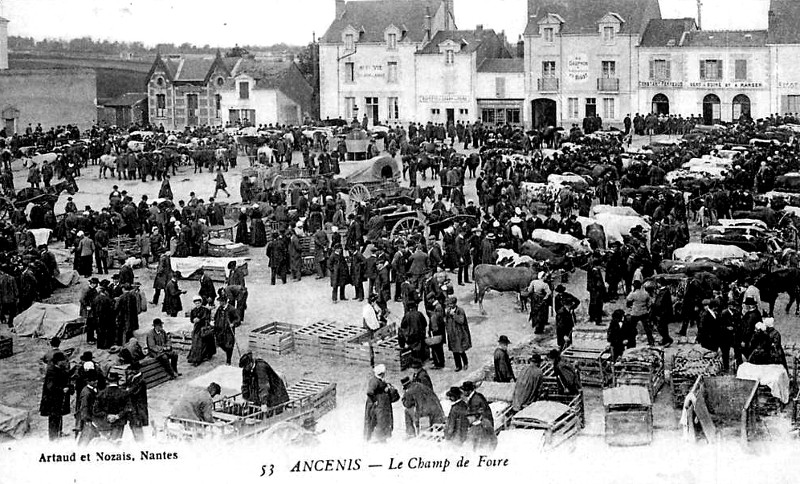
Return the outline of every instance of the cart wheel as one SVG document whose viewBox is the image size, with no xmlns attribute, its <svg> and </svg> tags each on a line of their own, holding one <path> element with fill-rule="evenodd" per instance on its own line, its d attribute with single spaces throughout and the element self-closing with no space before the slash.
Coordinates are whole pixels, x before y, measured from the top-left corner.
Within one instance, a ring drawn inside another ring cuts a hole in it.
<svg viewBox="0 0 800 484">
<path fill-rule="evenodd" d="M 391 236 L 393 239 L 400 236 L 407 237 L 416 233 L 425 233 L 427 226 L 425 223 L 418 218 L 414 217 L 407 217 L 399 220 L 394 226 L 391 232 Z"/>
<path fill-rule="evenodd" d="M 361 202 L 367 202 L 370 198 L 370 193 L 366 186 L 362 184 L 354 184 L 350 189 L 348 194 L 350 200 L 354 205 Z"/>
<path fill-rule="evenodd" d="M 275 176 L 272 181 L 272 187 L 276 189 L 279 189 L 281 184 L 286 182 L 283 176 L 279 175 L 275 175 Z"/>
</svg>

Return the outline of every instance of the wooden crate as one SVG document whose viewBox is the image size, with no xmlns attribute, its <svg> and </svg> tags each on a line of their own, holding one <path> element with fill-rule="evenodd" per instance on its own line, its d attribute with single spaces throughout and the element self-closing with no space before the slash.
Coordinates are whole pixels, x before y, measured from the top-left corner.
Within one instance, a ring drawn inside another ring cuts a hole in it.
<svg viewBox="0 0 800 484">
<path fill-rule="evenodd" d="M 302 400 L 309 396 L 313 410 L 315 420 L 336 408 L 336 384 L 327 382 L 317 381 L 304 379 L 291 385 L 287 390 L 290 400 Z"/>
<path fill-rule="evenodd" d="M 9 357 L 13 355 L 13 339 L 10 337 L 0 336 L 0 359 Z"/>
<path fill-rule="evenodd" d="M 398 372 L 406 369 L 410 366 L 411 354 L 411 349 L 401 349 L 399 343 L 397 335 L 395 334 L 391 336 L 375 342 L 373 346 L 375 355 L 375 363 L 378 364 L 382 363 L 386 366 L 387 370 Z"/>
<path fill-rule="evenodd" d="M 617 446 L 628 446 L 647 445 L 652 442 L 653 428 L 652 402 L 648 390 L 642 386 L 623 386 L 603 390 L 603 400 L 605 411 L 605 440 L 608 445 Z"/>
<path fill-rule="evenodd" d="M 763 416 L 770 416 L 775 415 L 781 412 L 783 405 L 779 398 L 773 396 L 771 389 L 768 386 L 760 384 L 757 389 L 755 400 L 755 408 L 758 415 Z"/>
<path fill-rule="evenodd" d="M 329 321 L 320 321 L 298 329 L 294 334 L 295 349 L 297 353 L 306 356 L 318 357 L 321 355 L 320 336 L 325 334 L 329 331 L 338 328 L 335 324 Z"/>
<path fill-rule="evenodd" d="M 655 401 L 656 397 L 666 381 L 666 377 L 664 373 L 664 350 L 657 348 L 642 348 L 642 352 L 646 350 L 655 360 L 650 363 L 639 361 L 625 360 L 625 354 L 618 360 L 614 366 L 614 378 L 616 386 L 625 385 L 636 385 L 645 387 L 650 394 L 650 400 Z"/>
<path fill-rule="evenodd" d="M 191 350 L 192 342 L 192 331 L 174 331 L 176 332 L 169 332 L 170 342 L 174 350 L 183 352 L 183 351 L 187 352 Z"/>
<path fill-rule="evenodd" d="M 249 256 L 249 246 L 242 244 L 217 245 L 209 243 L 207 246 L 207 252 L 208 256 L 213 257 L 231 258 L 244 257 Z"/>
<path fill-rule="evenodd" d="M 490 402 L 511 402 L 513 399 L 515 383 L 502 383 L 487 381 L 485 381 L 480 384 L 480 393 Z"/>
<path fill-rule="evenodd" d="M 676 410 L 682 408 L 686 397 L 689 393 L 699 377 L 706 376 L 715 376 L 720 374 L 722 370 L 722 363 L 721 358 L 714 353 L 704 353 L 691 349 L 677 352 L 672 358 L 670 377 L 670 382 L 672 393 L 673 406 Z"/>
<path fill-rule="evenodd" d="M 304 256 L 302 259 L 301 273 L 303 276 L 316 275 L 316 267 L 315 256 L 311 255 L 312 256 Z"/>
<path fill-rule="evenodd" d="M 301 325 L 292 324 L 280 322 L 273 322 L 266 325 L 253 329 L 248 335 L 249 348 L 255 355 L 268 357 L 285 355 L 295 350 L 295 342 L 294 333 L 302 327 Z"/>
<path fill-rule="evenodd" d="M 369 345 L 370 335 L 367 333 L 350 341 L 345 344 L 345 361 L 348 363 L 363 366 L 369 366 L 371 362 L 370 346 Z M 395 324 L 389 324 L 374 331 L 372 338 L 373 342 L 373 348 L 378 341 L 396 334 L 397 329 Z"/>
<path fill-rule="evenodd" d="M 337 327 L 329 330 L 319 336 L 320 352 L 320 356 L 330 358 L 339 361 L 344 362 L 346 353 L 346 344 L 360 338 L 362 338 L 368 333 L 365 328 L 357 326 L 348 326 L 344 327 Z"/>
<path fill-rule="evenodd" d="M 148 390 L 170 380 L 170 378 L 165 368 L 157 360 L 148 357 L 140 361 L 141 366 L 140 370 L 144 379 Z M 129 365 L 115 365 L 110 368 L 109 373 L 114 373 L 123 377 L 122 381 L 123 383 Z"/>
<path fill-rule="evenodd" d="M 570 363 L 581 372 L 582 383 L 587 386 L 594 386 L 604 388 L 612 385 L 614 380 L 614 367 L 611 357 L 610 351 L 606 349 L 605 345 L 588 345 L 583 347 L 576 346 L 572 346 L 566 349 L 562 354 L 562 359 L 566 362 Z"/>
<path fill-rule="evenodd" d="M 580 422 L 578 416 L 569 407 L 558 402 L 536 401 L 513 416 L 509 424 L 510 429 L 544 430 L 543 445 L 545 449 L 552 449 L 564 443 L 575 436 L 580 428 Z"/>
<path fill-rule="evenodd" d="M 218 226 L 213 226 L 209 227 L 209 239 L 214 239 L 216 238 L 221 239 L 234 240 L 234 232 L 236 224 L 232 225 Z"/>
<path fill-rule="evenodd" d="M 301 248 L 302 257 L 313 256 L 315 252 L 315 247 L 314 240 L 313 236 L 306 236 L 304 237 L 300 237 L 299 240 Z"/>
</svg>

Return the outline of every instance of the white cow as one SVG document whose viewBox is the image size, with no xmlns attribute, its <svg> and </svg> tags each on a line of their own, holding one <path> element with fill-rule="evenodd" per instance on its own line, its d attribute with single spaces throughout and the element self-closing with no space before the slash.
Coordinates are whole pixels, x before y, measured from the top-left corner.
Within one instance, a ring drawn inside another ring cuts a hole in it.
<svg viewBox="0 0 800 484">
<path fill-rule="evenodd" d="M 601 204 L 592 207 L 589 215 L 593 217 L 602 213 L 606 213 L 614 215 L 631 216 L 641 216 L 633 208 L 626 206 L 614 206 Z"/>
<path fill-rule="evenodd" d="M 650 244 L 651 225 L 643 218 L 638 216 L 620 215 L 608 213 L 600 213 L 595 216 L 596 222 L 602 226 L 606 235 L 607 242 L 617 242 L 624 243 L 623 236 L 630 236 L 632 228 L 641 226 L 648 242 L 648 247 Z"/>
<path fill-rule="evenodd" d="M 145 143 L 140 141 L 135 141 L 131 140 L 127 142 L 127 146 L 131 151 L 136 152 L 143 152 L 145 147 Z"/>
<path fill-rule="evenodd" d="M 673 253 L 673 260 L 688 262 L 693 262 L 699 259 L 706 259 L 714 261 L 723 261 L 729 259 L 743 259 L 748 257 L 749 253 L 736 246 L 695 243 L 690 243 L 683 247 L 675 250 Z"/>
<path fill-rule="evenodd" d="M 272 163 L 275 161 L 274 150 L 268 146 L 265 145 L 258 148 L 257 155 L 257 159 L 261 162 L 263 155 L 264 163 Z"/>
<path fill-rule="evenodd" d="M 549 242 L 549 243 L 565 245 L 570 247 L 577 252 L 591 252 L 592 250 L 588 240 L 581 240 L 568 234 L 563 234 L 544 229 L 535 229 L 531 235 L 531 240 L 538 242 Z"/>
<path fill-rule="evenodd" d="M 529 267 L 535 262 L 530 256 L 521 256 L 511 249 L 497 249 L 498 258 L 497 261 L 497 265 L 508 267 L 514 267 L 525 266 Z"/>
</svg>

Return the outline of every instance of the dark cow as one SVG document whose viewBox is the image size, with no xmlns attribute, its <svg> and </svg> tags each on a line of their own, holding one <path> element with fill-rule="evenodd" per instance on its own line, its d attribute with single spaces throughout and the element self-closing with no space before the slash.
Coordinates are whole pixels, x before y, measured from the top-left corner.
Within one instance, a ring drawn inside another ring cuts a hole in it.
<svg viewBox="0 0 800 484">
<path fill-rule="evenodd" d="M 476 267 L 473 274 L 474 280 L 475 302 L 479 303 L 479 307 L 482 314 L 486 314 L 483 305 L 483 299 L 487 290 L 494 290 L 500 292 L 515 292 L 520 293 L 526 289 L 534 279 L 537 273 L 534 269 L 525 267 L 509 268 L 494 265 L 482 264 Z"/>
<path fill-rule="evenodd" d="M 769 304 L 769 315 L 773 318 L 774 305 L 779 294 L 786 293 L 789 295 L 789 301 L 785 310 L 788 315 L 792 303 L 797 302 L 796 307 L 796 315 L 800 315 L 800 269 L 794 268 L 788 268 L 775 271 L 767 274 L 758 279 L 755 285 L 760 290 L 761 300 Z"/>
<path fill-rule="evenodd" d="M 774 227 L 778 222 L 781 216 L 776 211 L 766 207 L 758 207 L 751 211 L 737 211 L 733 213 L 733 219 L 753 219 L 760 220 L 766 223 L 768 227 Z"/>
<path fill-rule="evenodd" d="M 533 241 L 527 240 L 520 248 L 520 255 L 530 257 L 535 261 L 546 262 L 550 269 L 562 269 L 568 271 L 572 271 L 575 266 L 575 262 L 570 254 L 556 252 Z M 556 248 L 562 248 L 566 246 L 561 245 Z"/>
<path fill-rule="evenodd" d="M 604 250 L 607 248 L 606 243 L 607 245 L 606 235 L 603 226 L 599 224 L 594 223 L 586 227 L 586 236 L 593 250 Z"/>
</svg>

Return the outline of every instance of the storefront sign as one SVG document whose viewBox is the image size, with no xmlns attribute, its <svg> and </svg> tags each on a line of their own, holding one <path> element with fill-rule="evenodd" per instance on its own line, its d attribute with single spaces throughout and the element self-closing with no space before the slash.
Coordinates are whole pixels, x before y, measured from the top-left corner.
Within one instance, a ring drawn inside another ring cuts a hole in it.
<svg viewBox="0 0 800 484">
<path fill-rule="evenodd" d="M 639 87 L 644 88 L 683 88 L 683 81 L 639 81 Z"/>
<path fill-rule="evenodd" d="M 778 84 L 778 88 L 795 88 L 800 87 L 800 83 L 795 81 L 791 81 L 793 82 L 779 82 Z"/>
<path fill-rule="evenodd" d="M 478 99 L 477 102 L 479 108 L 521 108 L 523 104 L 523 99 L 515 100 L 505 99 L 501 100 L 489 99 Z"/>
<path fill-rule="evenodd" d="M 689 82 L 687 86 L 691 88 L 708 89 L 760 89 L 764 87 L 763 83 L 759 82 Z"/>
<path fill-rule="evenodd" d="M 470 101 L 469 96 L 465 95 L 447 94 L 443 95 L 423 95 L 419 96 L 419 102 L 423 104 L 438 103 L 466 103 Z"/>
<path fill-rule="evenodd" d="M 386 76 L 383 70 L 383 65 L 360 65 L 358 68 L 358 76 L 362 78 L 377 78 Z"/>
<path fill-rule="evenodd" d="M 587 54 L 576 54 L 567 59 L 567 75 L 570 80 L 574 82 L 586 82 L 589 78 L 589 63 Z"/>
</svg>

